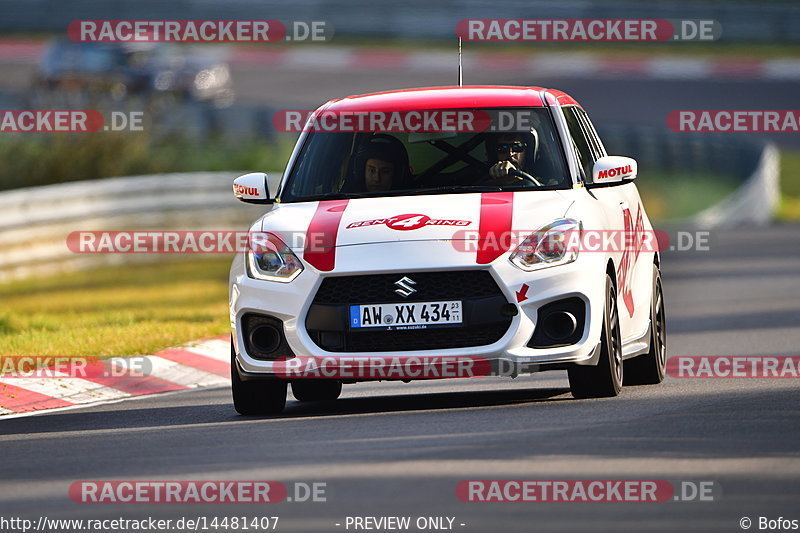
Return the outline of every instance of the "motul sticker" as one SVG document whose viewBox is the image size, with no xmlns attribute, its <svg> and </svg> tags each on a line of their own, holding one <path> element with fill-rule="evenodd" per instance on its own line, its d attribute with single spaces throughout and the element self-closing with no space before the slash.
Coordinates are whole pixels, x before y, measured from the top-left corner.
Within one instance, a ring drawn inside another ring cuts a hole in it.
<svg viewBox="0 0 800 533">
<path fill-rule="evenodd" d="M 250 187 L 234 184 L 233 186 L 235 194 L 244 195 L 257 196 L 261 196 L 257 187 Z"/>
<path fill-rule="evenodd" d="M 628 165 L 620 167 L 608 169 L 599 171 L 598 175 L 596 179 L 598 180 L 620 176 L 624 177 L 632 173 L 632 165 Z"/>
</svg>

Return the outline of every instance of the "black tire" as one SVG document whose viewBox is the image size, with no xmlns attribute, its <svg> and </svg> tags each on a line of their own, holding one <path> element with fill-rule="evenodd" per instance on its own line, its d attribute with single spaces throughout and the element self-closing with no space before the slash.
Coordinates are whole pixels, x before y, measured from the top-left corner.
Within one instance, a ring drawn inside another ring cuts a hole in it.
<svg viewBox="0 0 800 533">
<path fill-rule="evenodd" d="M 231 344 L 231 375 L 233 403 L 236 411 L 243 415 L 279 414 L 284 410 L 287 396 L 287 381 L 278 379 L 243 381 L 239 374 L 233 344 Z"/>
<path fill-rule="evenodd" d="M 303 402 L 310 402 L 331 401 L 335 400 L 340 396 L 342 388 L 342 382 L 338 380 L 326 379 L 305 379 L 292 381 L 292 393 L 297 400 Z"/>
<path fill-rule="evenodd" d="M 666 326 L 662 285 L 659 269 L 654 264 L 653 273 L 653 295 L 651 302 L 650 318 L 651 322 L 650 348 L 647 353 L 625 361 L 624 365 L 625 385 L 647 385 L 661 383 L 665 377 L 666 369 Z"/>
<path fill-rule="evenodd" d="M 600 354 L 598 364 L 594 366 L 582 366 L 576 365 L 568 369 L 568 376 L 572 395 L 576 398 L 596 398 L 617 396 L 621 391 L 623 380 L 622 347 L 616 293 L 610 276 L 606 275 L 606 294 L 600 345 Z"/>
</svg>

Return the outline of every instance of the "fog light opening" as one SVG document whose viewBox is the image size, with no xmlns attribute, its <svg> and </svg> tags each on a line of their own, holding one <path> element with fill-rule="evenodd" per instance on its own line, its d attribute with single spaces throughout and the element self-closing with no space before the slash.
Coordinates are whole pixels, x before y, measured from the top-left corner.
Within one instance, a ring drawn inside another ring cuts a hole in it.
<svg viewBox="0 0 800 533">
<path fill-rule="evenodd" d="M 572 313 L 565 311 L 557 311 L 547 315 L 544 319 L 543 324 L 544 330 L 548 337 L 556 341 L 562 341 L 568 339 L 575 333 L 577 326 L 577 319 Z"/>
<path fill-rule="evenodd" d="M 278 349 L 281 344 L 282 338 L 281 332 L 274 326 L 267 324 L 262 324 L 252 328 L 249 335 L 250 344 L 258 351 L 267 354 L 274 352 Z"/>
</svg>

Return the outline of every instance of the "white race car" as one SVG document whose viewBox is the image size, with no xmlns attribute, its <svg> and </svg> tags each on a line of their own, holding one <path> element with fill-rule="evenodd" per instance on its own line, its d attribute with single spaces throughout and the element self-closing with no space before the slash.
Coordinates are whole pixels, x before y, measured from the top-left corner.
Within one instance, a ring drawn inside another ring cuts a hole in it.
<svg viewBox="0 0 800 533">
<path fill-rule="evenodd" d="M 558 369 L 567 370 L 574 398 L 615 397 L 625 384 L 657 384 L 664 379 L 666 352 L 665 318 L 657 247 L 634 180 L 638 169 L 634 159 L 608 155 L 585 111 L 567 93 L 542 88 L 486 86 L 423 88 L 349 97 L 328 102 L 308 117 L 275 196 L 269 195 L 266 173 L 250 173 L 234 180 L 234 196 L 245 202 L 271 204 L 271 209 L 251 226 L 253 246 L 234 258 L 230 275 L 230 316 L 232 331 L 232 390 L 235 409 L 242 414 L 272 413 L 284 410 L 289 382 L 298 401 L 336 400 L 345 382 L 507 375 Z"/>
</svg>

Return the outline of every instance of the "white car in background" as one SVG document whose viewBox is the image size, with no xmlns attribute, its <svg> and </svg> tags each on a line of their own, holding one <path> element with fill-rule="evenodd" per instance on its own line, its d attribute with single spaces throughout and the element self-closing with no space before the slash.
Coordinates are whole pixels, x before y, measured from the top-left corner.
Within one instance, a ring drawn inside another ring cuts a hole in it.
<svg viewBox="0 0 800 533">
<path fill-rule="evenodd" d="M 289 382 L 298 401 L 336 400 L 343 384 L 367 379 L 361 373 L 348 380 L 343 373 L 329 379 L 289 379 L 285 365 L 302 357 L 336 362 L 380 356 L 391 362 L 430 357 L 470 358 L 488 363 L 493 373 L 508 375 L 558 369 L 567 370 L 572 396 L 583 398 L 616 396 L 624 384 L 657 384 L 664 379 L 666 352 L 664 309 L 657 249 L 646 241 L 653 231 L 634 183 L 638 167 L 632 158 L 608 156 L 585 111 L 564 92 L 536 87 L 447 87 L 415 89 L 350 97 L 325 103 L 313 117 L 359 113 L 423 113 L 438 110 L 467 110 L 491 119 L 481 131 L 325 131 L 309 127 L 301 134 L 276 195 L 270 197 L 265 173 L 250 173 L 234 180 L 234 196 L 245 202 L 273 205 L 249 230 L 264 237 L 266 245 L 236 256 L 230 272 L 230 315 L 232 331 L 232 386 L 235 409 L 243 415 L 283 411 Z M 376 162 L 391 162 L 392 187 L 376 190 L 368 186 Z M 500 153 L 519 153 L 520 161 L 497 179 L 492 173 Z M 526 116 L 522 129 L 516 121 L 513 142 L 503 143 L 511 133 L 497 126 L 501 114 Z M 627 245 L 620 247 L 602 241 L 607 235 L 625 235 Z"/>
</svg>

